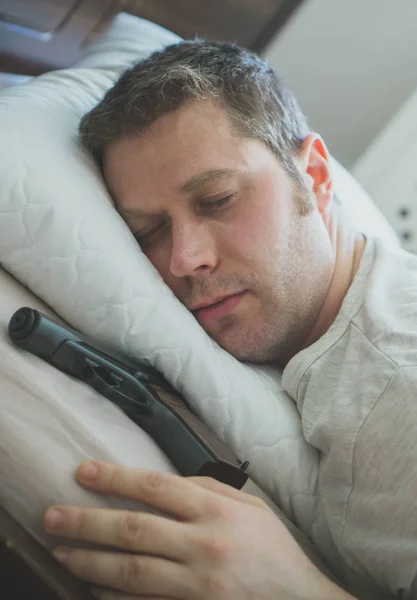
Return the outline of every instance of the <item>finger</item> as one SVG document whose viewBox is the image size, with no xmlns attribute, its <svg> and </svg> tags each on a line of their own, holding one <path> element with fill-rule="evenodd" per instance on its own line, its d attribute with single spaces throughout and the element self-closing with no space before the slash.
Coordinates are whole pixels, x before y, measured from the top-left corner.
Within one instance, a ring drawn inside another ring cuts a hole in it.
<svg viewBox="0 0 417 600">
<path fill-rule="evenodd" d="M 110 590 L 97 587 L 91 587 L 90 591 L 93 596 L 99 600 L 137 600 L 138 596 L 127 595 L 122 593 Z M 172 598 L 157 596 L 139 596 L 144 600 L 173 600 Z"/>
<path fill-rule="evenodd" d="M 116 496 L 125 497 L 135 501 L 140 502 L 183 520 L 196 520 L 201 517 L 206 517 L 211 514 L 217 514 L 218 497 L 209 490 L 205 490 L 189 481 L 185 478 L 174 474 L 144 469 L 136 469 L 108 463 L 90 462 L 80 466 L 76 474 L 77 479 L 83 486 L 96 491 Z M 92 468 L 95 473 L 90 473 Z"/>
<path fill-rule="evenodd" d="M 198 590 L 195 577 L 191 571 L 181 564 L 164 559 L 126 553 L 118 553 L 95 551 L 84 549 L 67 548 L 59 547 L 54 552 L 55 558 L 69 570 L 75 576 L 87 582 L 129 595 L 138 596 L 146 595 L 179 598 L 186 600 L 190 600 L 198 597 Z"/>
<path fill-rule="evenodd" d="M 199 486 L 212 491 L 216 493 L 230 498 L 234 500 L 268 510 L 270 510 L 266 503 L 262 499 L 247 493 L 243 492 L 210 477 L 204 477 L 194 476 L 186 478 L 190 481 Z"/>
<path fill-rule="evenodd" d="M 192 526 L 187 523 L 182 523 L 163 517 L 142 512 L 111 509 L 87 508 L 66 505 L 50 508 L 45 515 L 45 530 L 50 533 L 71 539 L 90 542 L 130 551 L 143 553 L 163 557 L 185 563 L 193 549 Z"/>
</svg>

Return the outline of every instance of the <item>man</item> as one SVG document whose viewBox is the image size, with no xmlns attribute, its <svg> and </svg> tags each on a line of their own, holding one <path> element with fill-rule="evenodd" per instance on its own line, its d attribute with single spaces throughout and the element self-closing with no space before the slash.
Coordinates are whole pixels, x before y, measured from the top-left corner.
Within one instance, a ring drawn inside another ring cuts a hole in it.
<svg viewBox="0 0 417 600">
<path fill-rule="evenodd" d="M 417 431 L 415 403 L 417 374 L 417 258 L 404 252 L 390 253 L 376 240 L 366 239 L 348 222 L 334 197 L 328 153 L 322 139 L 310 130 L 293 97 L 266 62 L 235 46 L 202 41 L 177 43 L 130 68 L 80 124 L 81 139 L 100 164 L 118 210 L 163 279 L 204 328 L 224 348 L 240 360 L 274 363 L 284 368 L 283 384 L 299 407 L 305 438 L 321 452 L 316 520 L 307 532 L 345 587 L 359 598 L 417 598 L 417 521 L 414 506 L 417 484 L 414 442 Z M 177 477 L 88 463 L 77 472 L 80 483 L 101 492 L 122 495 L 147 503 L 174 518 L 67 507 L 56 508 L 45 517 L 48 531 L 113 547 L 124 552 L 75 550 L 57 555 L 75 574 L 110 590 L 96 592 L 100 598 L 121 600 L 133 597 L 191 599 L 352 599 L 313 567 L 275 516 L 262 503 L 211 480 Z"/>
</svg>

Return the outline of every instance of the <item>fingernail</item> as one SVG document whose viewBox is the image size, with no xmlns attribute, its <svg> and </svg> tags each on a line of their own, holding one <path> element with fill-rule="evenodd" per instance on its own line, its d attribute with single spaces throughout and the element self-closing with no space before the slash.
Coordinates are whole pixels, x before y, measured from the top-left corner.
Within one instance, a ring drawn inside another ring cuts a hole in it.
<svg viewBox="0 0 417 600">
<path fill-rule="evenodd" d="M 79 468 L 78 473 L 79 477 L 85 480 L 92 480 L 96 478 L 98 474 L 98 470 L 97 466 L 93 463 L 89 462 L 91 463 L 86 463 L 81 465 Z"/>
<path fill-rule="evenodd" d="M 63 563 L 67 562 L 69 558 L 70 554 L 70 550 L 66 548 L 58 548 L 53 551 L 53 555 L 58 562 Z"/>
<path fill-rule="evenodd" d="M 59 528 L 63 526 L 64 520 L 64 514 L 60 511 L 56 509 L 50 509 L 46 514 L 45 520 L 46 530 L 54 530 Z"/>
</svg>

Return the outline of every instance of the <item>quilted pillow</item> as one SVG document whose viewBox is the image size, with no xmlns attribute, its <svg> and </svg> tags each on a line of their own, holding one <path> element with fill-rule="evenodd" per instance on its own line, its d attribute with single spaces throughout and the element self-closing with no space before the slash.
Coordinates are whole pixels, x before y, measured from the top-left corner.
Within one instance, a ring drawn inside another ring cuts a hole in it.
<svg viewBox="0 0 417 600">
<path fill-rule="evenodd" d="M 92 45 L 89 56 L 75 68 L 43 75 L 22 86 L 5 91 L 0 97 L 0 261 L 4 267 L 50 306 L 72 326 L 120 351 L 149 361 L 186 397 L 196 412 L 241 459 L 250 461 L 249 474 L 301 529 L 308 532 L 314 517 L 315 495 L 318 473 L 318 454 L 303 439 L 299 415 L 294 404 L 282 389 L 278 372 L 266 367 L 243 365 L 225 352 L 205 334 L 191 314 L 180 304 L 139 249 L 127 227 L 115 211 L 98 170 L 79 145 L 77 128 L 80 117 L 95 104 L 127 64 L 178 38 L 161 28 L 136 18 L 120 15 L 106 36 Z M 395 238 L 369 199 L 360 191 L 361 210 L 366 205 L 369 213 L 386 228 L 385 236 L 396 244 Z"/>
</svg>

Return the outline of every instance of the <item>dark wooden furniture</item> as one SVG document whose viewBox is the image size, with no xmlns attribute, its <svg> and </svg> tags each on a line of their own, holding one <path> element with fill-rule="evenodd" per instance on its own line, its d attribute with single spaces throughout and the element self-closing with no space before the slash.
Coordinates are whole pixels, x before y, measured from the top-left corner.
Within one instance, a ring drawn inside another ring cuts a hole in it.
<svg viewBox="0 0 417 600">
<path fill-rule="evenodd" d="M 18 0 L 0 0 L 0 71 L 34 75 L 48 70 L 72 66 L 82 55 L 85 44 L 100 33 L 115 13 L 123 11 L 151 20 L 186 38 L 197 36 L 226 41 L 233 41 L 260 53 L 272 38 L 287 21 L 304 0 L 77 0 Z"/>
<path fill-rule="evenodd" d="M 283 25 L 301 2 L 292 0 L 156 0 L 150 1 L 122 0 L 122 5 L 126 7 L 126 11 L 156 22 L 186 38 L 198 35 L 228 41 L 233 40 L 244 46 L 260 52 L 270 40 Z"/>
<path fill-rule="evenodd" d="M 0 507 L 0 599 L 5 600 L 94 600 L 88 592 L 88 588 L 57 563 L 50 554 L 43 549 L 4 509 Z"/>
</svg>

